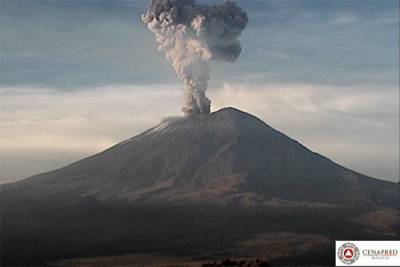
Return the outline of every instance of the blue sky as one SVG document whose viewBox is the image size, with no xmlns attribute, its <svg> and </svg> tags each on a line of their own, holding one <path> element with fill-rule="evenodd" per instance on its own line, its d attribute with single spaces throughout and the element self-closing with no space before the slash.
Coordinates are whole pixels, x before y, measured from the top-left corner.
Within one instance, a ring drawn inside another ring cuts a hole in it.
<svg viewBox="0 0 400 267">
<path fill-rule="evenodd" d="M 212 67 L 216 74 L 212 78 L 216 83 L 222 80 L 217 78 L 222 75 L 230 80 L 244 80 L 248 77 L 253 82 L 293 82 L 300 83 L 353 85 L 358 84 L 389 85 L 393 86 L 397 84 L 398 51 L 396 46 L 398 38 L 398 1 L 240 1 L 240 5 L 246 10 L 250 18 L 248 27 L 242 36 L 243 50 L 240 60 L 235 64 L 216 63 Z M 146 9 L 147 1 L 29 1 L 1 1 L 2 52 L 1 77 L 1 85 L 19 85 L 23 84 L 74 88 L 75 87 L 117 84 L 164 82 L 176 82 L 176 76 L 165 60 L 159 60 L 161 53 L 155 52 L 157 47 L 153 37 L 140 20 L 140 15 Z"/>
<path fill-rule="evenodd" d="M 1 50 L 0 103 L 0 117 L 5 122 L 0 130 L 0 143 L 4 146 L 1 181 L 10 181 L 57 167 L 95 152 L 154 125 L 167 110 L 172 115 L 180 114 L 180 83 L 163 54 L 159 52 L 153 35 L 139 19 L 147 6 L 147 1 L 1 1 L 0 3 Z M 309 147 L 348 167 L 372 176 L 394 180 L 398 179 L 398 134 L 399 32 L 398 1 L 250 1 L 236 1 L 249 14 L 249 24 L 241 36 L 242 52 L 236 63 L 211 62 L 211 78 L 209 92 L 215 108 L 233 104 L 250 111 Z M 91 95 L 97 94 L 120 121 L 114 117 L 104 117 L 100 122 L 95 114 L 104 111 L 104 106 L 97 106 Z M 73 99 L 92 108 L 73 112 L 74 102 L 67 105 Z M 75 147 L 71 150 L 62 146 L 59 140 L 73 140 Z M 125 109 L 116 106 L 128 96 L 132 104 Z M 45 140 L 50 140 L 47 148 L 39 146 Z M 94 144 L 90 147 L 85 147 L 89 139 Z M 125 121 L 126 112 L 130 113 L 129 121 Z M 110 130 L 110 124 L 119 130 Z M 221 1 L 198 1 L 208 3 Z M 125 97 L 118 98 L 117 92 Z"/>
</svg>

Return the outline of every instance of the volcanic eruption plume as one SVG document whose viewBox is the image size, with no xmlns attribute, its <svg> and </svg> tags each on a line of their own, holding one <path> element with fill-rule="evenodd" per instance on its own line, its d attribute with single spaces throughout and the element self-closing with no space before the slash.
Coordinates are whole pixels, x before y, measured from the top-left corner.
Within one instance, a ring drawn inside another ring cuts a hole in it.
<svg viewBox="0 0 400 267">
<path fill-rule="evenodd" d="M 183 112 L 187 115 L 210 112 L 210 101 L 206 95 L 209 77 L 209 71 L 208 60 L 235 61 L 241 51 L 240 43 L 237 39 L 248 22 L 247 14 L 233 2 L 227 1 L 220 5 L 215 5 L 211 6 L 196 4 L 195 0 L 152 0 L 146 14 L 142 14 L 142 20 L 155 35 L 159 45 L 159 49 L 165 52 L 167 57 L 171 62 L 178 76 L 183 82 L 185 87 Z"/>
</svg>

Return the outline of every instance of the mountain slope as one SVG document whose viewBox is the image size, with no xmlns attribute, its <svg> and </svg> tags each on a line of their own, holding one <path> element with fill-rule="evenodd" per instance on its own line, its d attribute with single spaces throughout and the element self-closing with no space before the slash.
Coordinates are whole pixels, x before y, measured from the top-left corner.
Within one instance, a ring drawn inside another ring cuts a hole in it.
<svg viewBox="0 0 400 267">
<path fill-rule="evenodd" d="M 232 108 L 226 108 L 211 114 L 165 120 L 157 126 L 100 153 L 59 169 L 31 177 L 22 181 L 1 186 L 1 264 L 23 266 L 31 264 L 42 266 L 53 260 L 78 257 L 114 255 L 132 253 L 157 253 L 161 255 L 182 256 L 213 261 L 222 257 L 269 257 L 280 265 L 311 264 L 332 266 L 333 262 L 334 240 L 375 240 L 398 239 L 399 222 L 398 204 L 398 184 L 378 180 L 353 172 L 313 152 L 251 115 Z M 121 264 L 119 258 L 114 265 Z"/>
<path fill-rule="evenodd" d="M 233 108 L 225 108 L 211 114 L 165 120 L 157 126 L 100 153 L 54 171 L 34 176 L 23 181 L 2 186 L 3 200 L 11 202 L 25 200 L 56 201 L 67 201 L 88 197 L 103 201 L 121 200 L 138 203 L 155 204 L 215 203 L 220 204 L 263 205 L 288 203 L 287 201 L 302 201 L 345 205 L 352 204 L 384 205 L 393 207 L 397 206 L 397 184 L 377 180 L 352 171 L 338 165 L 328 159 L 309 150 L 297 142 L 270 127 L 262 121 L 251 115 Z"/>
</svg>

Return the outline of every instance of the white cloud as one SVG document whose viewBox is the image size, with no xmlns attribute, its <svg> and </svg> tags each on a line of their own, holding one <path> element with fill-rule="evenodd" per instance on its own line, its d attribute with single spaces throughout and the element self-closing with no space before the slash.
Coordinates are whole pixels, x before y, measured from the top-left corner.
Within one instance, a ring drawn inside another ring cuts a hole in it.
<svg viewBox="0 0 400 267">
<path fill-rule="evenodd" d="M 0 155 L 0 182 L 10 181 L 55 168 L 83 157 L 100 151 L 118 142 L 156 125 L 165 116 L 180 115 L 181 97 L 181 85 L 126 86 L 110 86 L 65 92 L 43 88 L 0 88 Z M 279 86 L 270 86 L 235 84 L 225 84 L 220 88 L 209 90 L 213 110 L 228 106 L 234 106 L 258 116 L 269 124 L 312 149 L 352 169 L 380 178 L 398 178 L 398 133 L 398 94 L 396 90 L 384 89 L 374 90 L 370 88 L 295 85 Z"/>
<path fill-rule="evenodd" d="M 133 86 L 127 86 L 121 87 L 115 86 L 94 88 L 69 92 L 65 92 L 43 88 L 0 88 L 0 182 L 9 181 L 26 177 L 36 173 L 56 168 L 85 156 L 98 152 L 124 139 L 132 136 L 158 123 L 163 116 L 179 113 L 180 90 L 178 86 L 162 86 L 154 85 L 149 87 Z"/>
<path fill-rule="evenodd" d="M 314 151 L 318 152 L 347 167 L 374 177 L 397 180 L 399 176 L 399 168 L 398 164 L 399 156 L 399 95 L 397 89 L 383 88 L 379 89 L 352 87 L 318 86 L 301 85 L 249 86 L 241 84 L 224 84 L 222 89 L 213 91 L 211 95 L 214 109 L 226 106 L 235 106 L 258 116 L 270 125 L 302 143 Z"/>
<path fill-rule="evenodd" d="M 83 151 L 92 152 L 114 143 L 122 138 L 128 137 L 158 122 L 163 114 L 177 113 L 177 108 L 179 97 L 179 91 L 157 86 L 147 87 L 125 86 L 123 87 L 103 87 L 81 91 L 67 92 L 36 88 L 4 88 L 0 90 L 1 102 L 0 116 L 3 126 L 0 132 L 0 144 L 3 149 L 35 149 L 62 150 L 79 149 Z"/>
</svg>

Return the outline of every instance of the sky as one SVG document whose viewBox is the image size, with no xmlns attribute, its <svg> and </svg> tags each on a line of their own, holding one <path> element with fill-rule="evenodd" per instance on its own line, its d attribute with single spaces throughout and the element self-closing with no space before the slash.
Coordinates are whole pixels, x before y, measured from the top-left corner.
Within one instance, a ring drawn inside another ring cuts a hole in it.
<svg viewBox="0 0 400 267">
<path fill-rule="evenodd" d="M 35 174 L 55 169 L 101 151 L 110 146 L 156 125 L 163 117 L 181 115 L 183 86 L 162 52 L 158 51 L 154 36 L 141 21 L 140 16 L 147 8 L 147 1 L 72 1 L 0 0 L 0 183 L 16 181 Z M 270 125 L 315 151 L 350 169 L 381 179 L 399 181 L 399 1 L 262 1 L 236 1 L 248 13 L 249 23 L 240 37 L 243 51 L 235 63 L 210 62 L 211 78 L 207 93 L 212 102 L 212 111 L 227 106 L 233 106 L 256 115 Z M 222 1 L 197 1 L 210 4 Z"/>
</svg>

